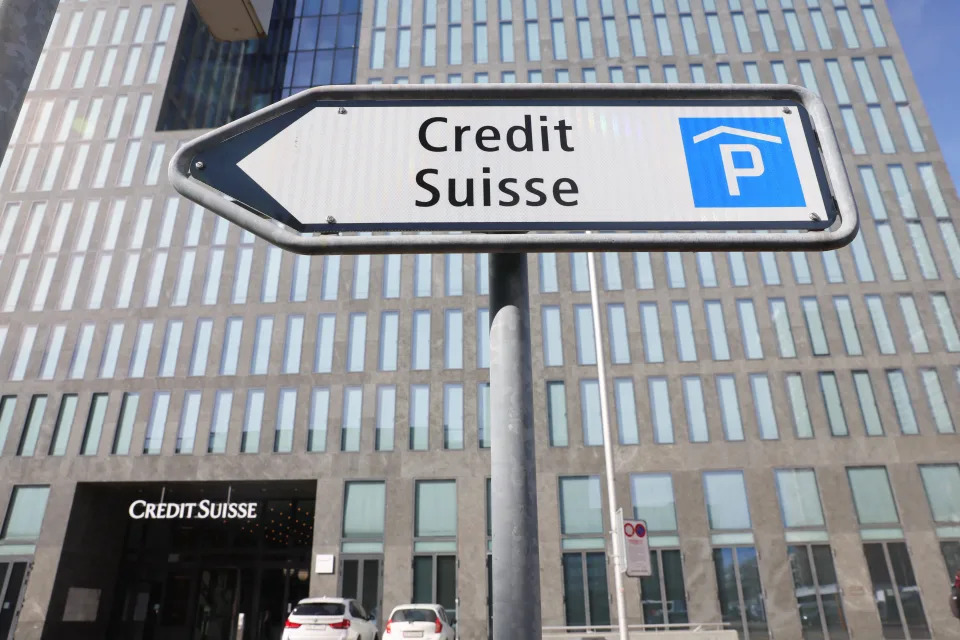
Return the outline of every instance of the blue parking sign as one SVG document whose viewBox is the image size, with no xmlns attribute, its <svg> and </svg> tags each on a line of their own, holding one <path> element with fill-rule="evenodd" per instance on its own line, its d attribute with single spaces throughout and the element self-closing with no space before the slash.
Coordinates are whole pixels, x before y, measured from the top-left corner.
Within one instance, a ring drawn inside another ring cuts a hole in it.
<svg viewBox="0 0 960 640">
<path fill-rule="evenodd" d="M 765 118 L 679 118 L 681 132 L 695 208 L 772 207 L 805 207 L 806 203 L 783 118 L 774 117 Z"/>
</svg>

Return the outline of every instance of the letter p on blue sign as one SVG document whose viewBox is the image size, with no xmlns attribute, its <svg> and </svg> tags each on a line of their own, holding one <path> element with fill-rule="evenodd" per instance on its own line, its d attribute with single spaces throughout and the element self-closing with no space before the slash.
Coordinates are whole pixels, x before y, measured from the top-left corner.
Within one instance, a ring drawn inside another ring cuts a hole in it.
<svg viewBox="0 0 960 640">
<path fill-rule="evenodd" d="M 679 118 L 684 149 L 695 207 L 700 208 L 772 207 L 804 207 L 806 203 L 783 118 Z"/>
</svg>

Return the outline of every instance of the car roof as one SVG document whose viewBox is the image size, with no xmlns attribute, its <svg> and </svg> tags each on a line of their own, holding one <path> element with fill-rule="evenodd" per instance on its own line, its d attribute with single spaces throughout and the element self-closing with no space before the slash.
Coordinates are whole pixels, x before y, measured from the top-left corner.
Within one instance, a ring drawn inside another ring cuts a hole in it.
<svg viewBox="0 0 960 640">
<path fill-rule="evenodd" d="M 335 597 L 324 597 L 314 597 L 302 599 L 298 601 L 298 604 L 330 603 L 336 603 L 345 604 L 351 602 L 353 599 Z"/>
</svg>

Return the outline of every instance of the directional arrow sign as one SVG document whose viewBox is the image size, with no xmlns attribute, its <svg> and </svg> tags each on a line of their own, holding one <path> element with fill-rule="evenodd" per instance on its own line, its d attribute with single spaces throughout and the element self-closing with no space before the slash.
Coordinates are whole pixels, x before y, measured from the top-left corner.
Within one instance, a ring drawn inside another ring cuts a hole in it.
<svg viewBox="0 0 960 640">
<path fill-rule="evenodd" d="M 303 252 L 422 251 L 505 250 L 556 249 L 620 248 L 832 248 L 849 242 L 856 231 L 856 212 L 825 110 L 816 95 L 798 87 L 702 85 L 488 85 L 484 86 L 328 87 L 309 90 L 185 144 L 171 163 L 170 179 L 181 193 L 279 245 Z M 482 237 L 434 236 L 434 241 L 330 236 L 355 231 L 484 231 Z M 565 232 L 589 231 L 658 231 L 591 238 Z M 517 241 L 515 232 L 535 232 Z"/>
</svg>

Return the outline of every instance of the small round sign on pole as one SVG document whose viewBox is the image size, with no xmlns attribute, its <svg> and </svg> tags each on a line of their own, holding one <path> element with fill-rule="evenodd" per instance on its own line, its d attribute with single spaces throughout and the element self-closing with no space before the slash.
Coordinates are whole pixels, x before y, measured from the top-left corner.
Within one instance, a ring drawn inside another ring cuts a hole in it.
<svg viewBox="0 0 960 640">
<path fill-rule="evenodd" d="M 631 537 L 634 535 L 635 531 L 634 525 L 630 523 L 624 523 L 624 532 L 626 537 Z"/>
</svg>

